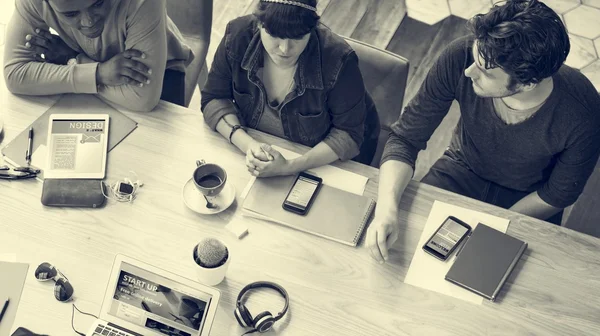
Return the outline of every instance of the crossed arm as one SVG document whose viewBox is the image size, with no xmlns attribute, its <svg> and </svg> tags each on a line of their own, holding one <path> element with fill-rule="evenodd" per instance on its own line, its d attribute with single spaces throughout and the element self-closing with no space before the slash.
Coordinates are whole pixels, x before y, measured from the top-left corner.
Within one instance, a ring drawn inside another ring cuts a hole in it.
<svg viewBox="0 0 600 336">
<path fill-rule="evenodd" d="M 16 1 L 16 9 L 7 28 L 7 36 L 4 59 L 4 74 L 8 89 L 13 93 L 29 95 L 46 95 L 66 93 L 80 93 L 95 94 L 131 110 L 140 111 L 148 111 L 153 109 L 159 101 L 167 56 L 165 4 L 158 0 L 149 0 L 138 8 L 133 9 L 127 23 L 127 36 L 125 40 L 125 52 L 116 55 L 104 62 L 98 62 L 85 55 L 72 39 L 65 36 L 64 41 L 79 53 L 78 59 L 80 64 L 70 65 L 41 62 L 34 49 L 26 47 L 26 36 L 38 36 L 36 29 L 48 31 L 49 27 L 31 2 L 23 1 Z M 141 85 L 135 78 L 150 79 Z M 113 26 L 104 29 L 115 29 Z M 115 63 L 108 67 L 109 62 Z M 100 72 L 101 67 L 106 71 Z"/>
</svg>

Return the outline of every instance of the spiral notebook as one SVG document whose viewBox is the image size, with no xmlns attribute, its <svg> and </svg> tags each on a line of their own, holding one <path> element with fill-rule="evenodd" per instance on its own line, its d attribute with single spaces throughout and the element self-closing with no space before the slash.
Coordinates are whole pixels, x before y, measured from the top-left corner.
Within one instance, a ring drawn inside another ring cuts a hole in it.
<svg viewBox="0 0 600 336">
<path fill-rule="evenodd" d="M 303 216 L 284 210 L 282 205 L 287 194 L 295 180 L 295 176 L 259 178 L 252 186 L 243 204 L 243 215 L 270 221 L 354 247 L 358 244 L 375 206 L 375 200 L 361 195 L 358 195 L 323 184 L 320 189 L 308 213 Z"/>
</svg>

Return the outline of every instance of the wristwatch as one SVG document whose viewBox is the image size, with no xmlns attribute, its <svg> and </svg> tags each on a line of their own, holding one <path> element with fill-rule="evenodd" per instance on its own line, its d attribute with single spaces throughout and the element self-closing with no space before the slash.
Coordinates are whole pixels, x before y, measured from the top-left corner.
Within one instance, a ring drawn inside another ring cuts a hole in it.
<svg viewBox="0 0 600 336">
<path fill-rule="evenodd" d="M 78 64 L 77 58 L 71 58 L 67 61 L 67 65 L 74 65 Z"/>
</svg>

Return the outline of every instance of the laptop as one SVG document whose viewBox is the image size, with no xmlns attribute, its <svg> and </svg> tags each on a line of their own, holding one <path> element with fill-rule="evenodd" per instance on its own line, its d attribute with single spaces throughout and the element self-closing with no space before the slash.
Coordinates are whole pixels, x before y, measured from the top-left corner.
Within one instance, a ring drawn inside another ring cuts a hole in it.
<svg viewBox="0 0 600 336">
<path fill-rule="evenodd" d="M 217 310 L 220 297 L 220 292 L 215 288 L 204 285 L 126 256 L 118 255 L 115 259 L 101 309 L 100 315 L 85 336 L 162 336 L 166 335 L 177 336 L 208 336 Z"/>
</svg>

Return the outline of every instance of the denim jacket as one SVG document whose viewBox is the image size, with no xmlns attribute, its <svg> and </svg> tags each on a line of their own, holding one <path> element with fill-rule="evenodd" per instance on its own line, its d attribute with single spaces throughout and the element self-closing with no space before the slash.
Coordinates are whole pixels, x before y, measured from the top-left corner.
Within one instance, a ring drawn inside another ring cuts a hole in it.
<svg viewBox="0 0 600 336">
<path fill-rule="evenodd" d="M 281 119 L 285 136 L 292 141 L 312 147 L 323 141 L 332 148 L 342 160 L 353 158 L 359 162 L 370 163 L 376 148 L 379 131 L 379 121 L 375 107 L 365 88 L 355 52 L 341 37 L 333 33 L 326 27 L 320 25 L 312 31 L 307 47 L 299 58 L 295 79 L 296 87 L 282 102 Z M 232 20 L 227 26 L 225 34 L 216 52 L 206 85 L 202 91 L 201 106 L 207 124 L 214 130 L 219 120 L 227 114 L 236 114 L 244 126 L 256 128 L 263 113 L 267 98 L 265 89 L 257 74 L 257 70 L 263 66 L 263 49 L 257 20 L 252 14 Z M 328 136 L 334 128 L 346 132 L 338 132 L 336 136 Z M 338 136 L 344 133 L 346 138 Z"/>
</svg>

